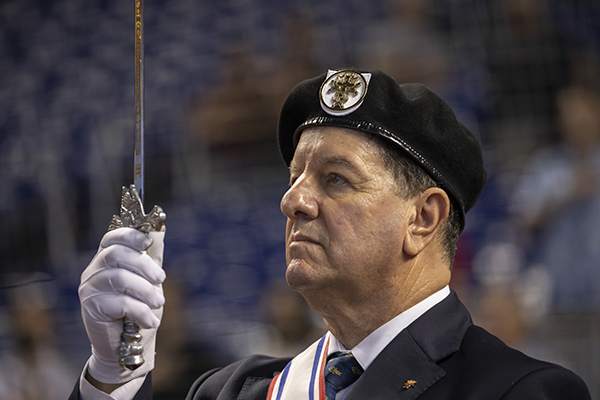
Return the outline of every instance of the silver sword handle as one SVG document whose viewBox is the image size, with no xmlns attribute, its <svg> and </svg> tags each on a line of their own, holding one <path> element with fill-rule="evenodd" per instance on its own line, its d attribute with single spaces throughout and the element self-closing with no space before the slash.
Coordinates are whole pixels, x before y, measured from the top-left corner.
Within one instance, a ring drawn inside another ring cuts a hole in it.
<svg viewBox="0 0 600 400">
<path fill-rule="evenodd" d="M 108 231 L 123 227 L 130 227 L 141 231 L 147 233 L 154 231 L 159 232 L 164 231 L 165 226 L 166 216 L 161 207 L 155 205 L 149 214 L 145 214 L 142 202 L 133 184 L 128 187 L 122 187 L 120 215 L 113 215 Z M 131 370 L 135 370 L 144 363 L 143 352 L 143 347 L 141 343 L 142 336 L 139 332 L 140 328 L 136 323 L 126 318 L 124 321 L 119 350 L 119 364 Z"/>
<path fill-rule="evenodd" d="M 135 370 L 145 362 L 143 355 L 143 347 L 141 343 L 142 337 L 140 333 L 140 327 L 133 321 L 125 319 L 123 325 L 123 331 L 121 335 L 121 342 L 119 348 L 119 364 L 131 370 Z"/>
</svg>

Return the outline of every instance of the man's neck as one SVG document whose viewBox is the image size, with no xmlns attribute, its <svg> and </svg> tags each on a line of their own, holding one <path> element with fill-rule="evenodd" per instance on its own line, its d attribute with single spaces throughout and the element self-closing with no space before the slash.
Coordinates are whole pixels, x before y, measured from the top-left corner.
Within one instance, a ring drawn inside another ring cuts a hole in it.
<svg viewBox="0 0 600 400">
<path fill-rule="evenodd" d="M 328 354 L 341 351 L 350 351 L 355 355 L 356 359 L 365 370 L 370 366 L 373 361 L 396 336 L 433 307 L 445 299 L 450 294 L 450 290 L 448 286 L 433 294 L 421 302 L 402 313 L 378 328 L 357 345 L 351 348 L 347 348 L 332 334 L 328 349 Z"/>
<path fill-rule="evenodd" d="M 415 290 L 404 298 L 396 297 L 387 302 L 381 301 L 376 301 L 365 303 L 360 307 L 353 305 L 345 309 L 338 307 L 334 312 L 321 314 L 329 331 L 343 344 L 345 348 L 350 349 L 354 347 L 377 329 L 385 324 L 397 316 L 416 305 L 443 288 L 447 286 L 447 282 L 432 282 L 428 285 L 420 286 L 420 290 Z"/>
</svg>

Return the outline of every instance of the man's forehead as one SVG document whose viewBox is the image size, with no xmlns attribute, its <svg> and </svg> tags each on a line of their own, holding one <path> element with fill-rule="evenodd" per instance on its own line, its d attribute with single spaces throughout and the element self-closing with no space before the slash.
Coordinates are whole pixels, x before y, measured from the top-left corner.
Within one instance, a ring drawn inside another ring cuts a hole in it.
<svg viewBox="0 0 600 400">
<path fill-rule="evenodd" d="M 303 138 L 305 142 L 312 142 L 318 139 L 318 138 L 327 136 L 330 137 L 339 137 L 343 138 L 348 137 L 354 137 L 358 140 L 361 140 L 367 143 L 371 142 L 370 137 L 372 135 L 355 129 L 346 128 L 334 126 L 310 126 L 296 133 L 295 140 L 297 146 Z"/>
<path fill-rule="evenodd" d="M 311 127 L 303 131 L 295 150 L 294 155 L 290 166 L 294 164 L 294 160 L 299 161 L 297 160 L 309 157 L 321 163 L 345 165 L 352 164 L 356 158 L 364 158 L 365 155 L 378 153 L 375 149 L 376 145 L 368 134 L 354 130 L 335 127 Z"/>
</svg>

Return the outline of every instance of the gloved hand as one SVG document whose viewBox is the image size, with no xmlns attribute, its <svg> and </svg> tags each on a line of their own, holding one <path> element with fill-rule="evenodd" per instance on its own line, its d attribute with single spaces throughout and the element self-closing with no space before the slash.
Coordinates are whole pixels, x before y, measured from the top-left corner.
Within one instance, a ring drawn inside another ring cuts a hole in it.
<svg viewBox="0 0 600 400">
<path fill-rule="evenodd" d="M 162 265 L 164 232 L 151 232 L 146 234 L 132 228 L 119 228 L 105 234 L 100 244 L 99 250 L 82 274 L 79 292 L 83 321 L 92 346 L 92 355 L 88 363 L 88 371 L 96 380 L 106 383 L 123 383 L 144 375 L 153 369 L 155 348 L 156 332 L 162 316 L 162 307 L 165 301 L 161 285 L 166 277 Z M 144 364 L 132 371 L 118 364 L 118 350 L 120 343 L 124 316 L 141 326 Z"/>
</svg>

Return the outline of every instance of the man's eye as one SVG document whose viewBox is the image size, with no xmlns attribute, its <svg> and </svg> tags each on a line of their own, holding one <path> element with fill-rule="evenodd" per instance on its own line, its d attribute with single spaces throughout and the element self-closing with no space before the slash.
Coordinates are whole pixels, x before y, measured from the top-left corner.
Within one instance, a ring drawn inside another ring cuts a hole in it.
<svg viewBox="0 0 600 400">
<path fill-rule="evenodd" d="M 347 183 L 347 182 L 342 176 L 333 173 L 328 175 L 328 179 L 327 179 L 330 183 L 338 185 Z"/>
</svg>

